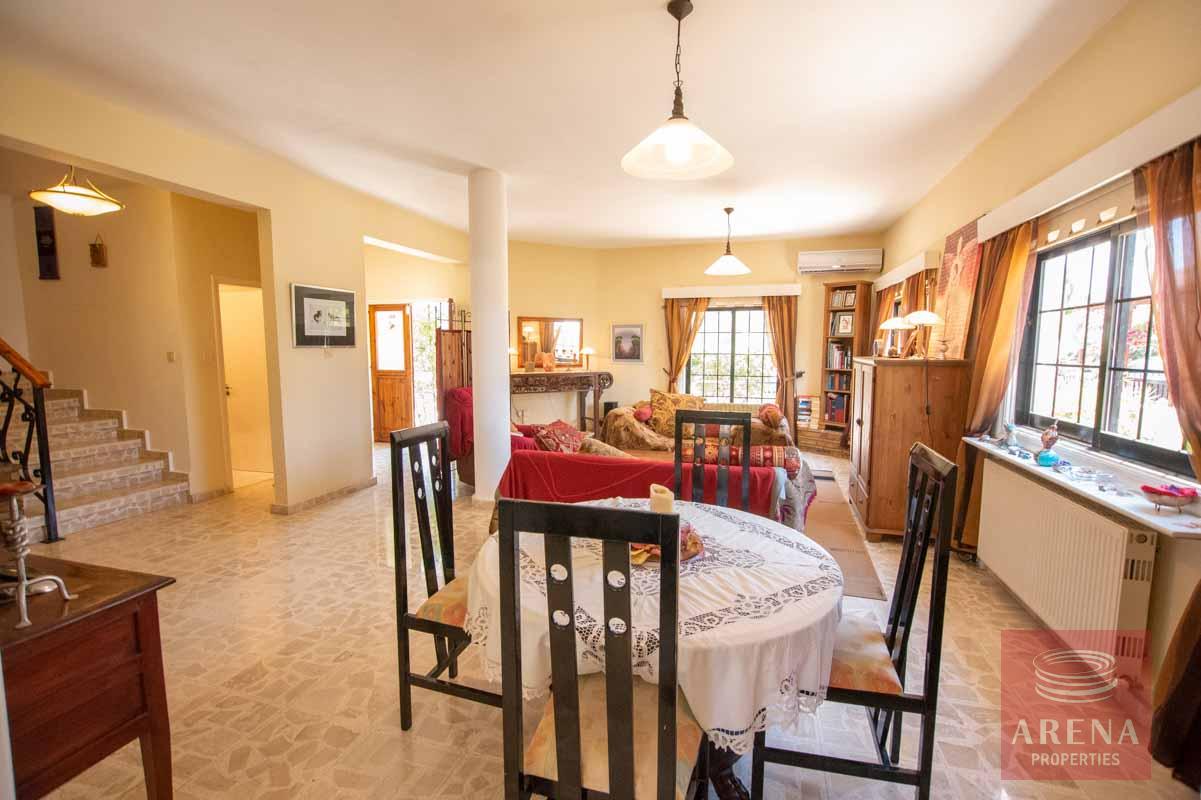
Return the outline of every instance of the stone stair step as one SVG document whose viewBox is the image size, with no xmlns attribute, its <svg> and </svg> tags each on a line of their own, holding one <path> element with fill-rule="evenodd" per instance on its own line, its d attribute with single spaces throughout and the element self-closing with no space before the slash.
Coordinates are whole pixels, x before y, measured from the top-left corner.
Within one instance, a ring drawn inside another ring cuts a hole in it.
<svg viewBox="0 0 1201 800">
<path fill-rule="evenodd" d="M 95 412 L 85 412 L 81 417 L 56 420 L 48 420 L 49 441 L 52 452 L 56 449 L 67 448 L 80 444 L 117 440 L 122 422 L 119 416 L 108 411 L 93 415 Z M 23 423 L 9 432 L 8 441 L 10 449 L 23 447 L 26 427 Z"/>
<path fill-rule="evenodd" d="M 55 494 L 58 504 L 85 495 L 100 493 L 162 481 L 167 470 L 167 460 L 160 455 L 143 454 L 137 461 L 122 463 L 58 469 L 54 475 Z"/>
<path fill-rule="evenodd" d="M 79 393 L 61 392 L 56 393 L 52 389 L 45 402 L 48 422 L 73 419 L 80 416 L 82 409 L 82 399 Z"/>
<path fill-rule="evenodd" d="M 130 517 L 181 505 L 188 503 L 188 481 L 181 477 L 170 477 L 151 483 L 57 501 L 59 535 L 74 533 Z M 45 535 L 43 509 L 38 501 L 34 500 L 25 506 L 32 539 L 41 540 Z"/>
<path fill-rule="evenodd" d="M 134 462 L 140 458 L 143 450 L 143 440 L 139 438 L 119 438 L 114 440 L 76 444 L 68 447 L 51 448 L 51 466 L 56 470 L 61 466 L 68 470 Z M 41 463 L 35 447 L 30 460 L 32 467 Z"/>
</svg>

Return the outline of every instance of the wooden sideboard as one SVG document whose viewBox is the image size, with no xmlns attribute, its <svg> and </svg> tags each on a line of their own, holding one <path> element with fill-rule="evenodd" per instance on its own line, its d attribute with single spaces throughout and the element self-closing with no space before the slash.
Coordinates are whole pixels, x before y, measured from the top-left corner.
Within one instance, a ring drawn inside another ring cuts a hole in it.
<svg viewBox="0 0 1201 800">
<path fill-rule="evenodd" d="M 579 430 L 586 431 L 589 418 L 594 422 L 593 432 L 599 436 L 603 419 L 601 415 L 601 397 L 604 391 L 613 385 L 612 373 L 601 371 L 565 371 L 543 371 L 511 372 L 511 391 L 513 395 L 571 392 L 577 393 Z M 588 416 L 587 399 L 591 395 L 592 415 Z"/>
<path fill-rule="evenodd" d="M 32 626 L 18 631 L 16 604 L 0 606 L 0 639 L 17 796 L 23 800 L 43 796 L 132 741 L 139 738 L 149 800 L 165 800 L 172 797 L 171 747 L 157 608 L 157 591 L 175 582 L 168 578 L 30 555 L 27 560 L 30 570 L 62 576 L 77 599 L 66 602 L 56 593 L 32 596 L 28 605 Z"/>
<path fill-rule="evenodd" d="M 914 442 L 923 442 L 953 461 L 963 434 L 970 380 L 969 362 L 964 360 L 857 358 L 853 361 L 854 401 L 850 418 L 850 500 L 854 514 L 870 540 L 878 540 L 884 535 L 901 536 L 904 530 L 908 469 L 908 451 Z M 925 411 L 927 401 L 931 409 L 928 418 Z"/>
</svg>

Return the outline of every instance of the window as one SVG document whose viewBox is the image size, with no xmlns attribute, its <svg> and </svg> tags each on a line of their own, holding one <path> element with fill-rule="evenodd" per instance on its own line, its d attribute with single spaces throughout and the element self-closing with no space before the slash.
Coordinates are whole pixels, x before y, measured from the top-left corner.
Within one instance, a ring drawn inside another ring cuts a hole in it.
<svg viewBox="0 0 1201 800">
<path fill-rule="evenodd" d="M 695 339 L 685 374 L 685 391 L 715 403 L 740 403 L 757 404 L 775 402 L 777 378 L 772 352 L 771 336 L 765 313 L 761 307 L 723 308 L 707 311 Z"/>
<path fill-rule="evenodd" d="M 1018 423 L 1044 428 L 1056 420 L 1062 434 L 1088 444 L 1092 448 L 1182 474 L 1192 475 L 1178 418 L 1168 398 L 1162 360 L 1154 327 L 1155 308 L 1151 298 L 1151 278 L 1154 262 L 1150 233 L 1130 222 L 1039 254 L 1018 378 Z"/>
</svg>

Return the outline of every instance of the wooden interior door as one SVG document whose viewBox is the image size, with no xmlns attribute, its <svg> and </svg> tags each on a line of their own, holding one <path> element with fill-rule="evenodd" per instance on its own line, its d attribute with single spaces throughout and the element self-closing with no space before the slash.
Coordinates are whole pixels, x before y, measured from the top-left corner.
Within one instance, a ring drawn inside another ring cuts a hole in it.
<svg viewBox="0 0 1201 800">
<path fill-rule="evenodd" d="M 411 310 L 408 304 L 369 305 L 374 431 L 375 441 L 387 442 L 391 431 L 411 427 L 413 423 L 412 339 Z"/>
</svg>

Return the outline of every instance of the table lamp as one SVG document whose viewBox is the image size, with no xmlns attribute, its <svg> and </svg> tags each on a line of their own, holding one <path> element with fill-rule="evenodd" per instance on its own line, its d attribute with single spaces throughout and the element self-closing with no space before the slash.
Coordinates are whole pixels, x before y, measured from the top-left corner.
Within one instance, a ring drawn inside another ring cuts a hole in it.
<svg viewBox="0 0 1201 800">
<path fill-rule="evenodd" d="M 880 330 L 887 331 L 890 341 L 893 331 L 905 331 L 914 330 L 916 326 L 908 321 L 906 318 L 898 315 L 891 317 L 883 322 L 880 326 Z M 900 353 L 898 348 L 894 345 L 887 346 L 885 352 L 886 357 L 899 357 Z"/>
<path fill-rule="evenodd" d="M 590 364 L 590 357 L 596 353 L 595 349 L 589 346 L 585 346 L 580 350 L 580 354 L 584 356 L 585 362 L 585 371 L 591 371 Z"/>
<path fill-rule="evenodd" d="M 943 319 L 933 311 L 922 309 L 910 313 L 903 319 L 915 327 L 930 328 L 943 323 Z M 920 356 L 928 358 L 927 348 L 918 342 L 920 336 L 916 333 L 912 338 L 906 350 L 914 350 L 914 355 L 918 355 L 917 350 L 921 351 Z"/>
</svg>

